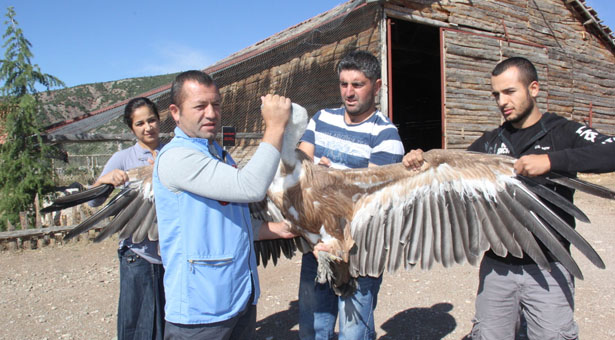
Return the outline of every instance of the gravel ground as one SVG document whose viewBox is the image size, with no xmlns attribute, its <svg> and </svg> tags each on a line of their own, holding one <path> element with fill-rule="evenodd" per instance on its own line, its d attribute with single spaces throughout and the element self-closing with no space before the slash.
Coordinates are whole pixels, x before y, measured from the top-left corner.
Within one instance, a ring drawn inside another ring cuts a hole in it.
<svg viewBox="0 0 615 340">
<path fill-rule="evenodd" d="M 35 250 L 5 251 L 0 253 L 0 322 L 4 328 L 0 333 L 0 339 L 114 339 L 119 280 L 116 253 L 117 240 L 111 239 L 98 244 L 82 240 Z M 409 272 L 385 273 L 375 317 L 379 339 L 461 339 L 470 332 L 474 308 L 474 298 L 477 286 L 478 268 L 466 265 L 445 269 L 438 265 L 430 271 L 415 270 Z M 577 228 L 595 248 L 606 263 L 607 270 L 598 269 L 573 249 L 573 255 L 583 271 L 585 279 L 576 281 L 576 298 L 575 315 L 580 328 L 580 336 L 584 339 L 615 339 L 615 231 L 612 227 L 615 216 L 615 203 L 589 197 L 579 192 L 576 196 L 576 203 L 589 215 L 592 225 L 580 224 Z M 300 263 L 300 257 L 259 269 L 262 292 L 258 307 L 257 333 L 259 339 L 272 340 L 297 339 L 298 325 L 297 297 Z M 589 180 L 615 189 L 615 174 L 586 176 Z"/>
</svg>

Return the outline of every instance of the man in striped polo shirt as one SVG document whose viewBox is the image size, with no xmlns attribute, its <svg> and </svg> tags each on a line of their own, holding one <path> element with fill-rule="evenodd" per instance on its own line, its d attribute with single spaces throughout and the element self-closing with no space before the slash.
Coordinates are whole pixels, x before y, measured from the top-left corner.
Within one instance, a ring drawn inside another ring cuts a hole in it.
<svg viewBox="0 0 615 340">
<path fill-rule="evenodd" d="M 312 117 L 298 148 L 314 158 L 315 163 L 335 168 L 359 168 L 384 165 L 401 161 L 404 153 L 403 145 L 397 130 L 387 117 L 376 108 L 375 98 L 381 88 L 380 65 L 376 57 L 366 51 L 354 51 L 345 56 L 337 66 L 340 92 L 344 107 L 320 110 Z M 313 339 L 333 339 L 336 319 L 339 313 L 339 339 L 374 339 L 376 335 L 373 314 L 376 305 L 378 293 L 383 277 L 359 277 L 357 281 L 357 290 L 349 297 L 338 297 L 327 284 L 316 283 L 317 260 L 312 253 L 304 254 L 302 261 L 299 295 L 299 335 L 302 340 Z M 314 250 L 328 250 L 320 243 Z"/>
</svg>

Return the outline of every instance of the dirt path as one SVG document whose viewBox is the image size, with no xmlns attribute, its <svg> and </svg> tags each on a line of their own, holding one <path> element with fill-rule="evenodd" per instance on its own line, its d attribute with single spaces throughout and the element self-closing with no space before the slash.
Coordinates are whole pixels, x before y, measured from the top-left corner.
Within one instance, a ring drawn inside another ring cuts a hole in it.
<svg viewBox="0 0 615 340">
<path fill-rule="evenodd" d="M 4 328 L 0 333 L 0 339 L 114 339 L 119 280 L 116 255 L 117 240 L 108 240 L 97 245 L 83 241 L 34 250 L 0 252 L 0 324 Z M 478 268 L 464 265 L 446 269 L 439 266 L 428 272 L 418 270 L 385 274 L 376 310 L 375 321 L 378 328 L 378 339 L 461 339 L 469 332 L 474 311 L 474 298 L 477 285 Z M 595 248 L 606 263 L 607 270 L 598 269 L 577 252 L 573 251 L 586 279 L 577 281 L 575 316 L 583 339 L 615 339 L 615 203 L 591 198 L 583 194 L 576 194 L 576 202 L 592 220 L 592 225 L 579 224 L 578 229 Z M 258 308 L 258 339 L 274 340 L 297 339 L 297 298 L 300 258 L 295 258 L 259 270 L 262 290 Z M 585 177 L 593 181 L 615 189 L 615 175 Z"/>
</svg>

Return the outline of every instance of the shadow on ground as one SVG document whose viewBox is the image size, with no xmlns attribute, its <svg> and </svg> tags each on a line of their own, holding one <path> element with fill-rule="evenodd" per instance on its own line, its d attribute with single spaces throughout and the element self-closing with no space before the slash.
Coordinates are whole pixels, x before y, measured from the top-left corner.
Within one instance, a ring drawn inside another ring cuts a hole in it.
<svg viewBox="0 0 615 340">
<path fill-rule="evenodd" d="M 385 332 L 385 334 L 378 334 L 378 339 L 383 340 L 434 340 L 444 338 L 456 328 L 457 324 L 453 316 L 448 313 L 454 308 L 450 303 L 439 303 L 427 308 L 412 308 L 399 313 L 395 315 L 385 322 L 381 327 Z M 257 322 L 256 329 L 257 339 L 262 340 L 293 340 L 298 339 L 298 332 L 291 329 L 297 325 L 298 317 L 298 301 L 291 301 L 289 310 L 279 312 Z"/>
<path fill-rule="evenodd" d="M 456 328 L 457 324 L 454 317 L 448 313 L 453 309 L 453 305 L 449 303 L 439 303 L 427 308 L 414 308 L 408 309 L 395 315 L 385 322 L 381 327 L 386 333 L 380 334 L 378 339 L 383 340 L 434 340 L 444 338 Z"/>
<path fill-rule="evenodd" d="M 258 340 L 294 340 L 299 338 L 297 330 L 290 330 L 298 324 L 299 314 L 298 305 L 298 301 L 295 300 L 290 302 L 288 310 L 282 311 L 271 315 L 261 320 L 256 323 L 256 334 Z"/>
</svg>

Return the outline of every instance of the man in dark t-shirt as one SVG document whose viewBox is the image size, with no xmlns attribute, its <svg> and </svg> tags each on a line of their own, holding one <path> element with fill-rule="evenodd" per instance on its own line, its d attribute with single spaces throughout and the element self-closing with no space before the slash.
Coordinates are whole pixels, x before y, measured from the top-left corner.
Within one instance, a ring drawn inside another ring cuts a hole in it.
<svg viewBox="0 0 615 340">
<path fill-rule="evenodd" d="M 536 100 L 539 92 L 538 76 L 534 65 L 526 58 L 514 57 L 503 61 L 494 68 L 491 79 L 493 96 L 505 120 L 504 124 L 494 130 L 485 133 L 470 146 L 468 150 L 486 153 L 509 155 L 518 158 L 514 166 L 517 175 L 538 176 L 554 171 L 573 177 L 579 172 L 603 173 L 615 170 L 615 149 L 614 138 L 599 133 L 594 129 L 551 113 L 540 113 Z M 491 251 L 486 252 L 480 266 L 480 278 L 476 302 L 476 313 L 473 320 L 472 339 L 514 339 L 521 314 L 526 319 L 528 335 L 530 339 L 578 339 L 578 327 L 573 317 L 574 305 L 574 281 L 572 275 L 541 245 L 551 264 L 551 271 L 541 270 L 529 256 L 518 258 L 511 255 L 502 258 Z M 421 150 L 413 150 L 404 157 L 403 163 L 409 167 L 419 167 L 423 160 Z M 556 184 L 550 188 L 572 202 L 574 191 Z M 543 202 L 573 227 L 574 218 L 548 202 Z M 569 250 L 569 244 L 562 238 L 561 243 Z"/>
</svg>

